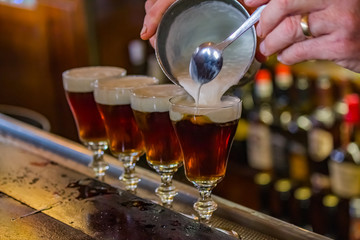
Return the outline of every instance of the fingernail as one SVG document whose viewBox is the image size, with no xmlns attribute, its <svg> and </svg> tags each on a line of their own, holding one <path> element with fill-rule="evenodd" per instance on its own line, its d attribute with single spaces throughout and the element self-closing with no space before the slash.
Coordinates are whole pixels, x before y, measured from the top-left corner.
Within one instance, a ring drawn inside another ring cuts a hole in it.
<svg viewBox="0 0 360 240">
<path fill-rule="evenodd" d="M 147 28 L 146 25 L 143 25 L 143 27 L 140 33 L 141 36 L 145 34 L 147 32 Z"/>
<path fill-rule="evenodd" d="M 260 52 L 264 55 L 267 55 L 265 54 L 266 50 L 264 42 L 261 42 L 259 48 L 260 48 Z"/>
<path fill-rule="evenodd" d="M 282 62 L 282 56 L 281 55 L 277 55 L 277 60 L 280 62 Z"/>
</svg>

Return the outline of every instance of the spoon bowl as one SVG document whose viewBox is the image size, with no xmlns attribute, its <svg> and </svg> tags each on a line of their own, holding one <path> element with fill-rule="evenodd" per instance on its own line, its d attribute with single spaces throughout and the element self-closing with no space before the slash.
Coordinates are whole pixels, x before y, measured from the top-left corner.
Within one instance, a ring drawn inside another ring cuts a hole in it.
<svg viewBox="0 0 360 240">
<path fill-rule="evenodd" d="M 219 73 L 221 69 L 223 64 L 222 51 L 218 49 L 216 44 L 212 42 L 205 42 L 198 47 L 190 60 L 189 71 L 191 78 L 200 84 L 204 84 L 215 78 Z"/>
</svg>

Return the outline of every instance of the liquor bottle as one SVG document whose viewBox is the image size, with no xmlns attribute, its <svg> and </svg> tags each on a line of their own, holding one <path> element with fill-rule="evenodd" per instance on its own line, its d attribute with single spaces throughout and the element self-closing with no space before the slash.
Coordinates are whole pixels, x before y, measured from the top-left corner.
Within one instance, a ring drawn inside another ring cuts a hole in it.
<svg viewBox="0 0 360 240">
<path fill-rule="evenodd" d="M 290 143 L 288 155 L 289 165 L 289 174 L 295 185 L 300 186 L 309 186 L 310 174 L 307 148 L 308 146 L 308 140 L 307 135 L 312 126 L 312 123 L 309 117 L 313 109 L 312 92 L 311 82 L 307 76 L 303 74 L 297 74 L 294 86 L 296 87 L 293 95 L 295 99 L 292 108 L 292 120 L 288 126 L 288 130 L 290 133 L 289 139 Z"/>
<path fill-rule="evenodd" d="M 306 148 L 302 143 L 291 139 L 290 143 L 288 156 L 289 166 L 289 174 L 290 178 L 295 186 L 299 187 L 304 186 L 302 187 L 310 186 L 310 174 L 309 165 Z"/>
<path fill-rule="evenodd" d="M 290 222 L 291 205 L 292 189 L 292 184 L 290 180 L 286 178 L 282 179 L 279 179 L 275 181 L 274 186 L 274 195 L 276 195 L 272 198 L 274 202 L 272 204 L 272 215 L 277 218 L 281 219 L 285 221 Z"/>
<path fill-rule="evenodd" d="M 244 86 L 240 87 L 232 88 L 230 92 L 226 93 L 229 94 L 234 95 L 242 99 L 242 114 L 240 119 L 239 119 L 237 128 L 231 150 L 229 156 L 229 162 L 236 164 L 236 165 L 248 167 L 247 152 L 247 141 L 249 125 L 248 118 L 249 113 L 254 107 L 252 92 L 252 84 L 250 83 Z"/>
<path fill-rule="evenodd" d="M 310 217 L 311 207 L 311 199 L 312 195 L 311 190 L 309 187 L 298 187 L 294 192 L 294 199 L 293 214 L 294 224 L 302 228 L 312 231 L 311 221 Z"/>
<path fill-rule="evenodd" d="M 322 201 L 323 207 L 323 217 L 324 231 L 322 234 L 330 238 L 334 239 L 338 239 L 338 223 L 337 225 L 338 211 L 339 199 L 336 195 L 330 194 L 328 194 L 323 197 Z"/>
<path fill-rule="evenodd" d="M 254 180 L 254 181 L 257 186 L 257 197 L 259 205 L 259 211 L 260 211 L 266 214 L 271 214 L 270 209 L 272 181 L 272 178 L 270 174 L 265 172 L 260 172 L 255 175 Z"/>
<path fill-rule="evenodd" d="M 360 199 L 359 197 L 355 197 L 350 200 L 349 209 L 350 220 L 349 229 L 349 240 L 360 240 Z"/>
<path fill-rule="evenodd" d="M 334 101 L 333 100 L 333 94 L 332 83 L 327 75 L 320 75 L 316 81 L 316 86 L 317 106 L 310 118 L 312 122 L 312 127 L 308 133 L 308 152 L 310 160 L 309 162 L 311 173 L 311 182 L 314 192 L 319 193 L 328 191 L 330 184 L 328 164 L 331 152 L 339 143 L 339 122 L 333 108 Z"/>
<path fill-rule="evenodd" d="M 329 166 L 331 184 L 331 188 L 333 192 L 342 198 L 348 199 L 360 195 L 360 132 L 359 125 L 360 121 L 359 96 L 356 94 L 350 94 L 345 97 L 344 101 L 348 110 L 341 125 L 341 143 L 340 147 L 332 151 Z"/>
<path fill-rule="evenodd" d="M 310 122 L 309 117 L 314 110 L 315 105 L 313 89 L 312 82 L 309 77 L 301 73 L 296 76 L 296 78 L 294 86 L 295 90 L 293 95 L 292 93 L 293 99 L 294 97 L 292 108 L 292 122 L 289 131 L 292 132 L 296 132 L 299 128 L 308 131 L 311 126 Z"/>
<path fill-rule="evenodd" d="M 291 111 L 291 88 L 293 84 L 293 76 L 290 67 L 284 64 L 278 63 L 275 67 L 275 98 L 273 102 L 274 106 L 274 122 L 271 127 L 271 138 L 273 166 L 274 170 L 274 175 L 278 178 L 285 178 L 289 177 L 288 151 L 289 135 L 288 127 L 290 123 L 292 118 Z"/>
<path fill-rule="evenodd" d="M 337 81 L 336 86 L 337 91 L 336 94 L 336 100 L 334 105 L 334 109 L 336 113 L 338 118 L 342 119 L 347 112 L 347 108 L 346 104 L 344 100 L 346 95 L 353 93 L 353 91 L 350 79 L 344 76 Z"/>
<path fill-rule="evenodd" d="M 255 104 L 254 110 L 249 113 L 249 125 L 247 143 L 248 162 L 251 167 L 261 172 L 271 172 L 273 167 L 271 148 L 271 134 L 270 127 L 272 124 L 274 119 L 273 115 L 271 102 L 273 90 L 271 75 L 269 70 L 265 69 L 260 69 L 255 77 L 254 90 L 254 100 Z"/>
<path fill-rule="evenodd" d="M 291 100 L 293 81 L 294 83 L 293 77 L 290 66 L 285 65 L 280 63 L 278 63 L 275 68 L 275 77 L 274 81 L 275 85 L 275 94 L 274 111 L 276 115 L 274 124 L 285 129 L 286 129 L 291 120 L 291 110 L 292 106 Z"/>
</svg>

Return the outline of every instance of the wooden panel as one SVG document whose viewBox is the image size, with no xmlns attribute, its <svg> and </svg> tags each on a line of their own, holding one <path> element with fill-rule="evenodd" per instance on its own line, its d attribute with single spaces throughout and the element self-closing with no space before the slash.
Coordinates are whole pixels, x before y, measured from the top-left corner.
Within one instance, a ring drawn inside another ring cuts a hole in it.
<svg viewBox="0 0 360 240">
<path fill-rule="evenodd" d="M 78 141 L 77 133 L 74 121 L 64 95 L 61 75 L 63 71 L 75 67 L 91 65 L 107 65 L 122 66 L 131 71 L 128 54 L 128 42 L 134 39 L 138 39 L 145 13 L 144 8 L 145 0 L 99 0 L 95 1 L 73 0 L 38 0 L 37 6 L 32 9 L 23 9 L 10 5 L 0 4 L 0 104 L 9 104 L 24 107 L 40 112 L 48 118 L 52 127 L 52 132 L 73 140 Z"/>
<path fill-rule="evenodd" d="M 13 6 L 0 4 L 0 98 L 0 103 L 25 107 L 40 112 L 48 118 L 51 124 L 53 132 L 72 139 L 77 139 L 77 135 L 75 125 L 64 95 L 61 76 L 64 70 L 74 67 L 88 65 L 89 61 L 87 39 L 87 28 L 83 1 L 69 0 L 54 1 L 40 0 L 34 9 L 23 9 Z"/>
<path fill-rule="evenodd" d="M 131 40 L 140 39 L 140 32 L 142 27 L 143 19 L 145 15 L 145 10 L 144 8 L 145 0 L 97 0 L 95 3 L 95 17 L 97 37 L 99 52 L 99 60 L 102 65 L 110 65 L 121 66 L 128 69 L 129 73 L 132 73 L 131 65 L 129 60 L 128 45 Z M 148 51 L 154 51 L 148 44 Z"/>
</svg>

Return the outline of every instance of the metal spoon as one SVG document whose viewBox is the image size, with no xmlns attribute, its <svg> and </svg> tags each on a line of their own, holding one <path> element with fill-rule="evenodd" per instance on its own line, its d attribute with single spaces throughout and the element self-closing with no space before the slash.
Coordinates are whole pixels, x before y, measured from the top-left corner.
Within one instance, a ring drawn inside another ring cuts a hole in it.
<svg viewBox="0 0 360 240">
<path fill-rule="evenodd" d="M 227 38 L 221 42 L 217 44 L 212 42 L 206 42 L 201 44 L 194 52 L 190 61 L 189 71 L 192 79 L 201 85 L 209 82 L 215 78 L 219 73 L 222 68 L 223 62 L 222 51 L 229 45 L 239 37 L 259 20 L 261 12 L 266 6 L 266 4 L 256 9 L 250 17 L 233 33 Z"/>
</svg>

